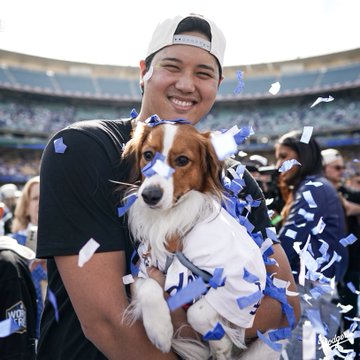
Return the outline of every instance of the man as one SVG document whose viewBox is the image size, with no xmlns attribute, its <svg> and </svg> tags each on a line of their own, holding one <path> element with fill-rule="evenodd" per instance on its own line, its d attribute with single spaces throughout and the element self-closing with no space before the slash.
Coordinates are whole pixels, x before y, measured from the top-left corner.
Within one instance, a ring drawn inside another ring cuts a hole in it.
<svg viewBox="0 0 360 360">
<path fill-rule="evenodd" d="M 74 124 L 55 135 L 45 150 L 42 160 L 38 241 L 38 257 L 48 258 L 49 289 L 54 292 L 58 304 L 59 322 L 54 321 L 54 309 L 47 300 L 42 321 L 38 360 L 47 359 L 175 359 L 175 353 L 163 354 L 153 346 L 146 336 L 140 321 L 129 327 L 122 323 L 122 316 L 129 303 L 122 277 L 130 272 L 130 258 L 132 250 L 126 223 L 116 215 L 116 207 L 122 194 L 116 192 L 116 182 L 126 181 L 130 165 L 120 163 L 121 149 L 129 139 L 132 127 L 138 121 L 143 121 L 155 113 L 163 119 L 185 118 L 195 124 L 209 112 L 215 100 L 218 88 L 222 79 L 222 67 L 225 45 L 225 38 L 213 22 L 198 16 L 170 18 L 158 26 L 150 43 L 146 59 L 140 62 L 141 86 L 143 90 L 143 98 L 139 114 L 130 120 L 102 121 L 91 121 Z M 273 316 L 256 316 L 254 328 L 246 334 L 249 338 L 255 336 L 256 328 L 265 329 L 283 326 L 287 322 L 281 311 L 281 305 L 275 299 L 269 299 L 258 310 L 259 314 L 266 313 L 269 306 Z M 275 245 L 274 252 L 280 266 L 269 270 L 292 282 L 290 289 L 294 291 L 293 280 L 286 257 L 280 245 Z M 78 252 L 91 237 L 101 244 L 97 251 L 83 267 L 78 267 Z M 175 329 L 186 323 L 186 315 L 181 308 L 172 313 Z M 196 336 L 187 325 L 182 331 L 183 336 Z M 258 216 L 267 222 L 266 211 Z M 297 317 L 297 301 L 292 299 Z M 159 276 L 155 269 L 151 269 L 153 276 Z"/>
</svg>

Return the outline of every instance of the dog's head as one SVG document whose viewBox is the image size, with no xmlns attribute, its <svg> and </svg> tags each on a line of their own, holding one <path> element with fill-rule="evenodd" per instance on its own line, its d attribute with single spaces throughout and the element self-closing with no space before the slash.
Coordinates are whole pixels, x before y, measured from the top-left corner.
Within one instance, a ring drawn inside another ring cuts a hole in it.
<svg viewBox="0 0 360 360">
<path fill-rule="evenodd" d="M 131 140 L 127 143 L 122 156 L 136 164 L 131 171 L 129 182 L 133 184 L 140 181 L 141 185 L 138 192 L 139 199 L 152 208 L 169 209 L 183 200 L 193 190 L 203 193 L 211 194 L 217 197 L 221 197 L 221 177 L 222 163 L 217 157 L 210 140 L 211 132 L 200 133 L 192 125 L 184 124 L 163 124 L 151 127 L 139 122 Z M 145 178 L 141 171 L 146 165 L 152 161 L 158 152 L 162 155 L 166 164 L 176 171 L 169 177 L 156 174 Z"/>
</svg>

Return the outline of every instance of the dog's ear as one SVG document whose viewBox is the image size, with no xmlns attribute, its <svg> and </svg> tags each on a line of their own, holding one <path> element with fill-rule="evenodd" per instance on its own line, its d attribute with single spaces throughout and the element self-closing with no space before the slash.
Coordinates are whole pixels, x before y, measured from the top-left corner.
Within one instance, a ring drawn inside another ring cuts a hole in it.
<svg viewBox="0 0 360 360">
<path fill-rule="evenodd" d="M 141 153 L 142 146 L 147 136 L 148 132 L 148 127 L 139 121 L 134 130 L 133 129 L 132 137 L 126 144 L 123 151 L 122 155 L 122 159 L 129 165 L 129 174 L 128 183 L 134 184 L 141 179 L 140 165 Z"/>
<path fill-rule="evenodd" d="M 205 150 L 203 155 L 202 153 L 202 161 L 206 182 L 206 189 L 212 193 L 217 196 L 221 196 L 222 188 L 222 184 L 221 180 L 223 165 L 224 167 L 224 162 L 219 159 L 212 144 L 211 139 L 211 132 L 205 132 L 201 134 L 204 140 Z"/>
</svg>

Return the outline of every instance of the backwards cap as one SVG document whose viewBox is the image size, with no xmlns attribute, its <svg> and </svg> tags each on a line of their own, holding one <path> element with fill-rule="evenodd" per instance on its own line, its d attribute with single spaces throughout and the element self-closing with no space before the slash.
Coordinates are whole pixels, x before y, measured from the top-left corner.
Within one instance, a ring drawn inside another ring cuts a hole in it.
<svg viewBox="0 0 360 360">
<path fill-rule="evenodd" d="M 204 49 L 217 58 L 221 67 L 223 66 L 224 56 L 226 41 L 222 32 L 214 22 L 200 15 L 194 14 L 189 14 L 184 16 L 177 16 L 173 18 L 167 19 L 157 25 L 150 42 L 146 55 L 147 57 L 167 46 L 179 44 L 195 46 Z M 208 41 L 200 37 L 181 34 L 175 35 L 175 32 L 180 22 L 189 17 L 196 17 L 204 20 L 209 24 L 212 40 Z"/>
<path fill-rule="evenodd" d="M 325 166 L 337 160 L 343 160 L 343 158 L 341 154 L 340 154 L 338 150 L 331 148 L 323 150 L 322 149 L 321 153 L 323 160 L 323 165 Z"/>
</svg>

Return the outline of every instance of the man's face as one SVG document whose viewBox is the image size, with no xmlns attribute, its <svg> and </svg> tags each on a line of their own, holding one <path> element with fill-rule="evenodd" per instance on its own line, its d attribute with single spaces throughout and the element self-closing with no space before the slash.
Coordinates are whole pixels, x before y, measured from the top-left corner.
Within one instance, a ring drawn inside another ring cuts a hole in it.
<svg viewBox="0 0 360 360">
<path fill-rule="evenodd" d="M 152 62 L 153 72 L 150 78 L 144 82 L 144 92 L 141 110 L 139 116 L 139 120 L 144 120 L 153 114 L 157 114 L 163 119 L 170 120 L 178 118 L 184 118 L 195 124 L 201 120 L 210 110 L 214 103 L 220 82 L 218 65 L 215 57 L 206 51 L 195 46 L 183 45 L 173 45 L 160 50 L 154 57 Z M 142 61 L 141 66 L 142 77 L 146 72 L 145 65 Z M 192 33 L 192 35 L 202 36 L 200 34 Z"/>
<path fill-rule="evenodd" d="M 340 184 L 341 180 L 343 177 L 345 169 L 344 163 L 342 159 L 338 159 L 328 164 L 324 167 L 325 176 L 334 184 L 336 185 Z"/>
</svg>

